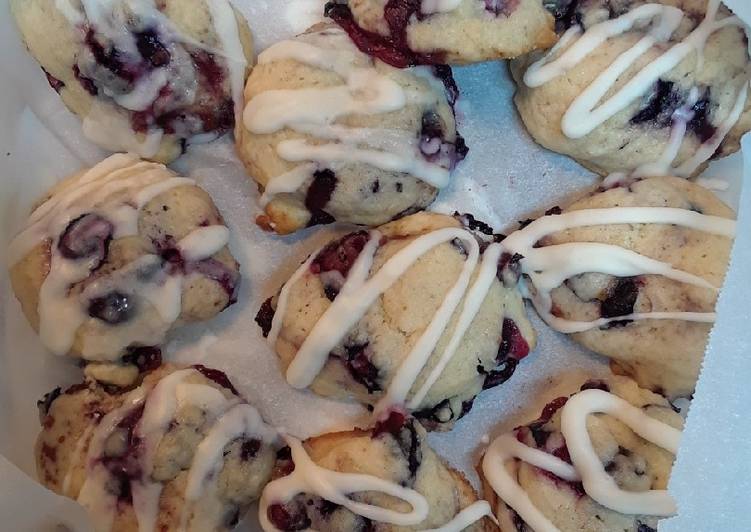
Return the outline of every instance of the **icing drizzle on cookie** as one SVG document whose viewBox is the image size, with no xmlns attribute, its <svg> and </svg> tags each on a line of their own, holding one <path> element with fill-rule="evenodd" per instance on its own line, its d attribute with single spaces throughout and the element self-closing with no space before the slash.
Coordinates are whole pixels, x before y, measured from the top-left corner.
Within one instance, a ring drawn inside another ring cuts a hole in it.
<svg viewBox="0 0 751 532">
<path fill-rule="evenodd" d="M 301 35 L 295 39 L 276 43 L 259 55 L 258 64 L 263 65 L 288 60 L 335 75 L 343 82 L 306 88 L 266 90 L 252 97 L 244 109 L 243 121 L 246 129 L 253 134 L 273 134 L 287 128 L 305 137 L 282 140 L 274 147 L 280 158 L 291 163 L 302 163 L 291 170 L 272 177 L 266 185 L 262 201 L 264 207 L 276 194 L 295 192 L 317 170 L 347 163 L 363 163 L 388 171 L 408 173 L 437 188 L 444 188 L 449 182 L 450 164 L 428 161 L 420 150 L 420 137 L 409 131 L 397 129 L 350 127 L 341 122 L 352 115 L 377 115 L 400 111 L 408 105 L 438 106 L 442 97 L 439 91 L 426 93 L 403 86 L 396 81 L 406 74 L 381 64 L 357 50 L 344 31 L 335 27 L 328 27 L 321 30 Z"/>
<path fill-rule="evenodd" d="M 648 415 L 641 409 L 611 393 L 596 389 L 588 389 L 573 395 L 562 408 L 561 429 L 573 466 L 551 454 L 528 446 L 518 440 L 514 432 L 502 435 L 491 443 L 482 461 L 482 472 L 497 495 L 520 516 L 526 524 L 537 532 L 558 532 L 558 528 L 536 507 L 517 481 L 506 468 L 506 461 L 520 460 L 570 482 L 581 481 L 587 495 L 606 508 L 622 513 L 661 516 L 673 515 L 677 509 L 675 502 L 666 490 L 650 490 L 642 492 L 633 492 L 621 490 L 605 470 L 593 447 L 586 425 L 587 415 L 599 413 L 606 414 L 619 420 L 644 439 L 676 455 L 681 436 L 681 431 Z"/>
<path fill-rule="evenodd" d="M 213 138 L 216 124 L 205 123 L 199 127 L 186 121 L 178 126 L 162 123 L 149 115 L 158 112 L 166 117 L 173 111 L 164 96 L 169 94 L 174 104 L 184 110 L 196 103 L 201 76 L 216 77 L 216 72 L 198 72 L 206 62 L 191 57 L 191 52 L 178 47 L 186 44 L 192 50 L 202 50 L 214 63 L 214 58 L 221 57 L 226 71 L 236 122 L 240 117 L 242 106 L 242 93 L 247 63 L 240 36 L 239 24 L 231 4 L 226 0 L 205 0 L 217 43 L 213 46 L 192 38 L 181 31 L 153 0 L 81 0 L 79 9 L 68 0 L 56 0 L 54 5 L 73 27 L 82 31 L 85 44 L 92 51 L 79 54 L 74 70 L 85 89 L 95 97 L 92 107 L 84 120 L 84 133 L 93 141 L 114 150 L 128 149 L 144 157 L 156 156 L 165 133 L 177 134 L 199 142 Z M 99 63 L 110 72 L 108 76 L 116 81 L 95 83 L 88 73 Z M 140 113 L 138 128 L 129 116 L 101 101 L 103 95 L 127 111 Z M 206 121 L 200 112 L 190 116 L 194 123 Z M 220 79 L 211 79 L 210 83 L 219 84 Z M 143 128 L 141 117 L 149 122 Z"/>
<path fill-rule="evenodd" d="M 375 409 L 374 417 L 385 416 L 394 405 L 405 405 L 412 410 L 418 408 L 455 353 L 461 341 L 478 312 L 489 291 L 498 269 L 498 263 L 502 250 L 499 244 L 491 244 L 487 249 L 478 268 L 480 253 L 476 236 L 462 228 L 448 227 L 417 236 L 391 257 L 369 277 L 382 236 L 378 231 L 371 231 L 369 239 L 350 270 L 336 298 L 318 320 L 302 343 L 287 370 L 286 376 L 289 383 L 296 388 L 308 387 L 324 367 L 330 353 L 344 338 L 349 330 L 364 317 L 370 308 L 418 259 L 438 245 L 454 241 L 461 242 L 467 255 L 461 272 L 422 334 L 401 362 L 388 387 Z M 282 289 L 269 336 L 271 346 L 276 343 L 286 312 L 288 290 L 306 273 L 310 258 L 297 271 Z M 457 322 L 451 331 L 446 347 L 441 353 L 436 352 L 437 362 L 425 376 L 424 380 L 410 399 L 408 395 L 420 378 L 457 309 L 460 309 Z"/>
<path fill-rule="evenodd" d="M 290 474 L 270 482 L 264 489 L 259 506 L 259 519 L 264 532 L 280 532 L 269 518 L 269 509 L 272 505 L 289 503 L 296 495 L 303 494 L 316 496 L 343 507 L 355 514 L 377 522 L 390 524 L 404 527 L 417 525 L 428 518 L 430 509 L 427 499 L 417 491 L 369 474 L 346 473 L 323 468 L 314 462 L 305 449 L 301 441 L 287 434 L 284 438 L 290 448 L 294 469 Z M 493 516 L 488 501 L 478 501 L 458 512 L 456 516 L 443 526 L 422 532 L 458 532 L 488 516 Z M 376 492 L 385 494 L 405 502 L 411 507 L 409 511 L 398 511 L 354 500 L 348 495 L 362 492 Z"/>
<path fill-rule="evenodd" d="M 236 396 L 228 396 L 213 385 L 204 383 L 200 372 L 192 367 L 176 371 L 159 380 L 152 388 L 144 384 L 129 393 L 120 407 L 105 415 L 91 433 L 85 433 L 81 439 L 90 437 L 86 459 L 86 478 L 77 500 L 86 508 L 97 530 L 111 530 L 118 504 L 117 497 L 107 488 L 114 480 L 105 463 L 107 455 L 106 444 L 121 427 L 127 418 L 142 408 L 143 412 L 132 427 L 132 438 L 139 442 L 137 448 L 128 450 L 129 469 L 135 473 L 128 481 L 139 532 L 153 532 L 157 524 L 162 484 L 152 480 L 155 455 L 162 440 L 169 430 L 178 410 L 187 406 L 196 406 L 204 412 L 207 432 L 195 450 L 188 473 L 185 491 L 185 501 L 180 518 L 180 530 L 208 530 L 216 528 L 219 524 L 211 521 L 207 512 L 193 512 L 193 506 L 198 500 L 219 502 L 218 489 L 218 474 L 223 463 L 223 452 L 229 443 L 242 438 L 255 438 L 269 445 L 276 444 L 278 436 L 274 429 L 265 424 L 256 410 Z"/>
<path fill-rule="evenodd" d="M 735 237 L 736 224 L 734 220 L 701 214 L 685 209 L 661 207 L 614 207 L 610 208 L 580 210 L 542 217 L 508 236 L 501 245 L 510 253 L 522 255 L 521 268 L 526 277 L 522 284 L 523 294 L 532 301 L 538 313 L 549 325 L 560 332 L 571 333 L 581 332 L 606 325 L 612 321 L 652 319 L 673 319 L 702 322 L 714 322 L 715 313 L 679 312 L 660 312 L 640 313 L 582 322 L 568 320 L 554 315 L 551 291 L 570 278 L 583 273 L 599 273 L 622 277 L 645 275 L 661 275 L 673 280 L 715 291 L 720 290 L 701 277 L 673 268 L 670 264 L 650 258 L 619 246 L 594 242 L 568 243 L 539 247 L 535 245 L 544 237 L 560 231 L 581 227 L 620 224 L 670 224 L 729 238 Z"/>
<path fill-rule="evenodd" d="M 79 176 L 60 184 L 54 194 L 31 214 L 25 227 L 12 242 L 9 249 L 10 264 L 15 265 L 26 257 L 38 245 L 49 242 L 49 270 L 39 291 L 38 312 L 40 337 L 45 346 L 55 354 L 66 354 L 73 348 L 79 327 L 87 323 L 100 333 L 83 337 L 80 347 L 82 357 L 92 360 L 112 360 L 120 357 L 124 349 L 135 342 L 144 345 L 157 345 L 180 314 L 182 281 L 188 273 L 187 268 L 177 269 L 158 255 L 147 253 L 109 274 L 91 276 L 106 260 L 110 240 L 137 235 L 140 210 L 154 198 L 175 187 L 196 185 L 193 180 L 176 176 L 162 165 L 141 161 L 136 156 L 119 154 L 109 158 Z M 186 264 L 199 264 L 226 246 L 230 234 L 225 226 L 199 227 L 174 245 Z M 147 302 L 156 311 L 158 319 L 132 320 L 139 301 Z"/>
<path fill-rule="evenodd" d="M 641 69 L 619 89 L 607 97 L 620 77 L 655 46 L 668 42 L 684 19 L 684 12 L 676 7 L 654 3 L 641 5 L 614 19 L 595 24 L 582 33 L 579 25 L 570 28 L 556 45 L 541 59 L 530 66 L 524 76 L 524 83 L 530 87 L 538 87 L 566 73 L 585 60 L 590 53 L 609 39 L 631 30 L 639 23 L 650 23 L 651 27 L 641 39 L 617 57 L 572 103 L 564 114 L 561 124 L 563 134 L 572 139 L 582 138 L 650 90 L 660 77 L 669 72 L 694 52 L 699 66 L 703 63 L 703 50 L 710 35 L 728 26 L 744 27 L 742 22 L 736 15 L 717 19 L 721 0 L 709 0 L 704 19 L 686 38 L 675 44 Z M 653 175 L 675 175 L 686 177 L 691 175 L 714 154 L 726 136 L 738 120 L 745 106 L 749 83 L 747 79 L 739 88 L 735 103 L 712 136 L 700 145 L 693 155 L 677 167 L 672 167 L 672 163 L 677 156 L 686 132 L 685 118 L 675 116 L 670 139 L 663 157 L 654 164 L 639 169 L 638 176 Z"/>
</svg>

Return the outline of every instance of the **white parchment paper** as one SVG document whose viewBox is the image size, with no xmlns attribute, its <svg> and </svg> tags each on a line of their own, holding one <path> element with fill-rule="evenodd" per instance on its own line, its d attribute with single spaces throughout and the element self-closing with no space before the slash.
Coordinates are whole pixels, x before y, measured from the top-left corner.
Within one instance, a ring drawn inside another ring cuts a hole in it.
<svg viewBox="0 0 751 532">
<path fill-rule="evenodd" d="M 346 425 L 348 420 L 361 413 L 359 407 L 327 401 L 287 386 L 253 319 L 261 302 L 278 288 L 306 255 L 344 227 L 309 230 L 288 239 L 265 234 L 254 225 L 258 193 L 235 157 L 230 139 L 194 148 L 173 166 L 196 180 L 212 194 L 232 230 L 231 249 L 241 263 L 244 277 L 239 303 L 209 323 L 180 330 L 166 348 L 169 359 L 180 362 L 201 362 L 227 371 L 238 388 L 270 422 L 303 436 Z M 746 304 L 751 298 L 751 230 L 751 187 L 746 187 L 732 266 L 719 305 L 719 317 L 671 483 L 682 513 L 661 527 L 673 531 L 751 531 L 747 505 L 751 491 L 751 426 L 746 415 L 751 367 L 745 356 L 751 351 L 751 312 Z M 598 179 L 569 159 L 541 149 L 528 136 L 515 113 L 511 98 L 514 90 L 504 63 L 494 63 L 454 69 L 461 91 L 460 126 L 472 151 L 433 208 L 441 212 L 466 211 L 501 229 L 585 193 Z M 0 183 L 0 264 L 5 264 L 5 248 L 33 202 L 48 186 L 71 172 L 100 160 L 105 154 L 82 138 L 79 122 L 66 111 L 33 59 L 25 52 L 8 12 L 7 0 L 0 0 Z M 72 362 L 46 353 L 19 310 L 3 268 L 0 280 L 0 530 L 53 532 L 60 523 L 72 530 L 86 530 L 85 517 L 76 505 L 49 492 L 28 479 L 35 476 L 32 447 L 39 428 L 35 401 L 52 388 L 81 380 Z M 430 435 L 431 444 L 442 455 L 476 482 L 474 468 L 481 450 L 483 436 L 496 434 L 536 415 L 543 404 L 563 391 L 561 385 L 573 372 L 583 378 L 608 372 L 606 363 L 532 318 L 540 336 L 537 350 L 523 361 L 511 381 L 479 396 L 471 413 L 451 433 Z M 321 15 L 323 0 L 234 0 L 251 25 L 259 49 L 305 29 Z M 740 154 L 712 165 L 707 174 L 727 180 L 731 187 L 720 195 L 735 208 L 739 204 L 743 160 Z M 256 530 L 255 518 L 250 517 L 244 529 Z M 750 10 L 747 0 L 728 1 Z"/>
</svg>

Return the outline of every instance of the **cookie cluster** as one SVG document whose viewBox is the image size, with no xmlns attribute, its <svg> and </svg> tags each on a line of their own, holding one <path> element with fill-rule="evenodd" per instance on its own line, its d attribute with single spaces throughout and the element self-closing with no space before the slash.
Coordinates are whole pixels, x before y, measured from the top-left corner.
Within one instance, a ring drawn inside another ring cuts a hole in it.
<svg viewBox="0 0 751 532">
<path fill-rule="evenodd" d="M 659 519 L 677 512 L 666 486 L 684 422 L 674 401 L 693 394 L 736 229 L 733 210 L 692 180 L 710 160 L 736 151 L 749 123 L 748 89 L 751 72 L 744 25 L 716 0 L 675 0 L 647 4 L 629 0 L 351 0 L 326 3 L 326 22 L 268 48 L 253 62 L 249 25 L 227 1 L 10 0 L 26 45 L 89 136 L 117 154 L 60 182 L 39 201 L 9 248 L 11 284 L 27 319 L 49 351 L 77 359 L 83 368 L 83 383 L 47 394 L 39 403 L 42 428 L 35 452 L 41 483 L 85 506 L 97 531 L 221 531 L 234 529 L 256 499 L 265 531 L 491 531 L 655 530 Z M 306 439 L 268 424 L 221 370 L 162 361 L 162 348 L 176 328 L 212 319 L 238 299 L 241 268 L 229 249 L 230 231 L 210 196 L 194 182 L 165 167 L 193 142 L 208 141 L 232 129 L 238 157 L 259 187 L 259 226 L 280 236 L 316 225 L 344 222 L 360 226 L 312 252 L 257 311 L 256 320 L 289 386 L 336 400 L 360 403 L 370 412 L 355 428 Z M 603 175 L 602 186 L 501 234 L 472 215 L 424 212 L 470 151 L 457 127 L 459 90 L 449 65 L 510 58 L 519 114 L 534 140 Z M 610 360 L 613 374 L 597 381 L 563 376 L 563 394 L 550 398 L 539 417 L 491 440 L 478 466 L 484 498 L 428 446 L 428 431 L 451 431 L 480 394 L 511 379 L 538 344 L 525 300 L 546 325 Z"/>
</svg>

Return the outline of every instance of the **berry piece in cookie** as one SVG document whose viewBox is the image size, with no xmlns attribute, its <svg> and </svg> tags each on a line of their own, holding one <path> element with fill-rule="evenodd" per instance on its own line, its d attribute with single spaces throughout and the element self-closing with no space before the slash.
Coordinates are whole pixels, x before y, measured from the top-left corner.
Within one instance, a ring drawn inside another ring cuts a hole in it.
<svg viewBox="0 0 751 532">
<path fill-rule="evenodd" d="M 503 241 L 508 252 L 523 256 L 519 263 L 527 293 L 544 320 L 556 330 L 567 333 L 587 348 L 611 358 L 613 370 L 630 375 L 642 386 L 672 398 L 691 395 L 695 386 L 708 336 L 715 318 L 714 309 L 728 264 L 735 229 L 734 212 L 708 190 L 685 179 L 674 177 L 657 177 L 640 180 L 630 180 L 608 189 L 601 189 L 563 209 L 532 222 Z"/>
<path fill-rule="evenodd" d="M 559 0 L 551 3 L 562 36 L 557 46 L 545 55 L 533 54 L 512 61 L 511 70 L 518 86 L 515 102 L 524 123 L 535 140 L 546 148 L 572 157 L 588 168 L 603 175 L 618 172 L 640 176 L 673 175 L 688 177 L 700 173 L 710 160 L 731 154 L 739 149 L 741 136 L 751 128 L 751 101 L 748 96 L 751 67 L 744 24 L 717 0 L 667 0 L 647 3 L 635 0 L 598 0 L 586 1 Z"/>
<path fill-rule="evenodd" d="M 338 221 L 375 226 L 423 209 L 431 203 L 440 189 L 448 185 L 451 172 L 467 153 L 467 148 L 457 129 L 453 108 L 459 93 L 448 66 L 400 70 L 359 51 L 342 29 L 330 24 L 322 24 L 293 39 L 276 43 L 261 54 L 245 88 L 245 109 L 237 140 L 237 150 L 249 173 L 263 191 L 260 201 L 265 213 L 256 220 L 264 228 L 285 234 L 310 226 Z"/>
<path fill-rule="evenodd" d="M 447 466 L 427 444 L 427 432 L 414 418 L 399 415 L 386 426 L 378 426 L 372 430 L 332 433 L 302 442 L 287 436 L 288 446 L 279 451 L 272 481 L 264 489 L 259 508 L 259 517 L 264 530 L 270 532 L 303 530 L 310 529 L 325 532 L 347 532 L 356 530 L 405 531 L 434 529 L 463 530 L 475 532 L 497 530 L 489 518 L 491 508 L 486 501 L 478 501 L 474 491 L 463 475 Z M 316 488 L 326 485 L 325 492 Z"/>
<path fill-rule="evenodd" d="M 136 531 L 144 528 L 168 532 L 181 530 L 228 531 L 235 527 L 271 477 L 278 446 L 276 431 L 264 423 L 257 411 L 237 394 L 224 373 L 201 366 L 188 367 L 162 366 L 144 377 L 136 386 L 126 389 L 110 387 L 88 380 L 61 393 L 59 388 L 39 403 L 43 428 L 36 445 L 37 468 L 41 482 L 56 493 L 75 499 L 88 511 L 96 530 Z"/>
<path fill-rule="evenodd" d="M 665 397 L 643 389 L 626 377 L 613 376 L 604 380 L 585 382 L 575 394 L 556 398 L 546 405 L 539 418 L 495 439 L 487 449 L 479 468 L 485 495 L 491 503 L 502 530 L 579 532 L 583 530 L 648 532 L 656 530 L 658 519 L 676 513 L 676 504 L 666 490 L 684 421 Z M 571 384 L 579 388 L 581 380 Z"/>
<path fill-rule="evenodd" d="M 557 41 L 554 29 L 554 18 L 541 0 L 351 0 L 328 2 L 325 13 L 346 30 L 361 50 L 399 68 L 419 64 L 464 64 L 516 57 L 534 50 L 547 49 Z"/>
<path fill-rule="evenodd" d="M 473 400 L 484 389 L 498 385 L 511 377 L 517 365 L 535 347 L 536 335 L 527 319 L 511 261 L 491 235 L 470 231 L 461 222 L 469 217 L 454 217 L 431 213 L 419 213 L 370 231 L 357 231 L 332 242 L 308 258 L 274 298 L 268 301 L 259 312 L 258 321 L 279 357 L 288 382 L 298 388 L 308 388 L 320 395 L 376 406 L 375 418 L 383 418 L 395 407 L 405 407 L 429 429 L 446 430 L 471 409 Z"/>
<path fill-rule="evenodd" d="M 10 246 L 10 275 L 13 289 L 27 318 L 49 350 L 60 355 L 67 354 L 91 363 L 87 369 L 90 375 L 103 381 L 122 385 L 133 379 L 139 369 L 158 363 L 158 351 L 151 346 L 161 346 L 169 330 L 183 323 L 209 320 L 236 300 L 240 280 L 239 266 L 227 247 L 229 231 L 209 195 L 192 180 L 178 176 L 161 164 L 142 161 L 131 155 L 114 155 L 92 168 L 74 175 L 56 185 L 36 207 Z"/>
<path fill-rule="evenodd" d="M 56 0 L 12 0 L 11 9 L 26 45 L 67 107 L 83 121 L 83 133 L 94 143 L 110 151 L 136 153 L 147 159 L 167 163 L 179 157 L 191 142 L 205 142 L 232 130 L 242 103 L 242 87 L 252 60 L 252 38 L 247 23 L 227 0 L 166 0 L 158 2 Z"/>
</svg>

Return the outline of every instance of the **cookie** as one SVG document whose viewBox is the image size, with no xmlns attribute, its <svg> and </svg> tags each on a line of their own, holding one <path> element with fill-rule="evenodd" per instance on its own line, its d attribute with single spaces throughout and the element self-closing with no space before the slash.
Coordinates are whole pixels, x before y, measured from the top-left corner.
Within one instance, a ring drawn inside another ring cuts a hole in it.
<svg viewBox="0 0 751 532">
<path fill-rule="evenodd" d="M 543 410 L 539 418 L 495 439 L 486 452 L 479 468 L 486 496 L 495 510 L 502 530 L 529 532 L 534 530 L 640 532 L 656 532 L 658 518 L 674 514 L 677 506 L 666 490 L 670 473 L 681 434 L 683 419 L 664 397 L 641 388 L 628 378 L 615 376 L 610 379 L 584 382 L 579 392 L 552 400 Z"/>
<path fill-rule="evenodd" d="M 745 29 L 742 22 L 716 0 L 666 0 L 648 4 L 635 0 L 557 1 L 558 28 L 563 34 L 560 43 L 546 55 L 534 54 L 513 61 L 510 68 L 519 88 L 514 100 L 526 128 L 538 143 L 549 149 L 572 157 L 586 167 L 602 175 L 619 172 L 644 177 L 663 175 L 695 176 L 712 160 L 739 150 L 741 136 L 751 128 L 751 101 L 747 98 L 751 71 Z"/>
<path fill-rule="evenodd" d="M 525 285 L 539 313 L 555 329 L 568 333 L 584 346 L 611 359 L 614 370 L 632 376 L 640 385 L 672 398 L 691 395 L 695 386 L 708 337 L 714 318 L 714 307 L 728 264 L 735 228 L 734 213 L 708 190 L 682 178 L 659 177 L 628 182 L 607 190 L 600 189 L 563 210 L 557 209 L 507 238 L 503 243 L 512 252 L 522 254 L 521 269 L 525 274 Z"/>
<path fill-rule="evenodd" d="M 534 50 L 547 49 L 558 40 L 554 30 L 554 19 L 541 0 L 351 0 L 328 2 L 325 13 L 345 29 L 361 50 L 399 68 L 417 64 L 464 64 L 516 57 Z"/>
<path fill-rule="evenodd" d="M 498 530 L 489 518 L 491 508 L 486 501 L 478 501 L 475 492 L 463 475 L 447 466 L 427 444 L 425 430 L 415 419 L 395 414 L 386 423 L 371 430 L 334 433 L 310 439 L 304 442 L 287 437 L 289 446 L 278 451 L 273 480 L 264 489 L 259 508 L 259 518 L 265 531 L 289 531 L 310 529 L 324 532 L 376 530 L 385 532 L 434 529 L 478 532 Z"/>
<path fill-rule="evenodd" d="M 512 257 L 502 253 L 499 244 L 479 238 L 492 238 L 492 229 L 468 216 L 456 218 L 432 213 L 418 213 L 369 232 L 361 231 L 346 235 L 311 255 L 288 281 L 277 296 L 266 301 L 256 318 L 278 355 L 289 384 L 300 389 L 308 387 L 316 394 L 375 406 L 377 418 L 396 406 L 405 406 L 430 430 L 446 430 L 471 409 L 475 395 L 510 378 L 520 360 L 535 347 L 536 336 L 526 317 L 523 302 L 517 290 Z M 464 228 L 461 221 L 477 231 Z"/>
<path fill-rule="evenodd" d="M 343 31 L 334 25 L 318 25 L 294 39 L 275 44 L 261 54 L 245 88 L 246 107 L 237 140 L 237 150 L 249 173 L 262 188 L 261 205 L 266 213 L 256 220 L 264 228 L 284 234 L 309 226 L 337 221 L 374 226 L 425 208 L 433 201 L 439 189 L 448 184 L 451 171 L 467 152 L 463 139 L 457 132 L 452 106 L 458 96 L 458 90 L 448 67 L 399 70 L 359 52 Z"/>
<path fill-rule="evenodd" d="M 271 477 L 276 455 L 277 432 L 264 423 L 257 411 L 240 397 L 224 372 L 200 366 L 184 368 L 163 366 L 148 375 L 133 389 L 110 389 L 90 380 L 61 392 L 59 388 L 39 402 L 43 428 L 36 445 L 36 457 L 40 481 L 54 492 L 77 500 L 88 512 L 96 530 L 136 531 L 145 529 L 166 531 L 224 531 L 233 529 Z"/>
<path fill-rule="evenodd" d="M 233 129 L 242 101 L 242 88 L 252 56 L 252 38 L 246 20 L 225 0 L 167 0 L 155 3 L 120 0 L 105 3 L 82 0 L 11 0 L 11 9 L 27 47 L 43 69 L 51 86 L 59 93 L 66 106 L 83 121 L 83 131 L 88 139 L 107 150 L 136 153 L 148 159 L 167 163 L 177 158 L 190 143 L 205 142 Z"/>
<path fill-rule="evenodd" d="M 162 165 L 143 161 L 132 155 L 113 155 L 91 169 L 77 173 L 53 187 L 34 210 L 9 248 L 11 284 L 25 315 L 48 349 L 58 355 L 68 355 L 95 363 L 89 366 L 90 375 L 115 384 L 125 384 L 136 376 L 138 361 L 146 347 L 161 345 L 171 328 L 183 323 L 209 320 L 235 301 L 239 285 L 239 266 L 227 247 L 229 231 L 209 195 L 192 180 L 180 177 Z"/>
</svg>

